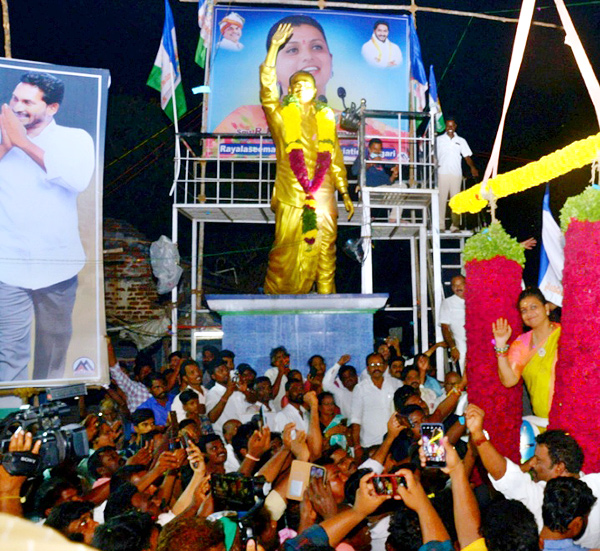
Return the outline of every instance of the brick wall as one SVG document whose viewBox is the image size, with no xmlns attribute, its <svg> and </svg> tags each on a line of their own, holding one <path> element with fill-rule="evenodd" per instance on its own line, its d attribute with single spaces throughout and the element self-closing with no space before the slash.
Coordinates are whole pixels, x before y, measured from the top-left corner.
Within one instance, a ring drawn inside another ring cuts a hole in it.
<svg viewBox="0 0 600 551">
<path fill-rule="evenodd" d="M 154 319 L 164 316 L 165 310 L 159 303 L 159 296 L 156 291 L 155 279 L 152 274 L 149 249 L 151 243 L 145 236 L 127 222 L 109 218 L 104 220 L 104 250 L 123 248 L 123 252 L 105 254 L 104 263 L 105 289 L 105 304 L 107 320 L 110 324 L 133 323 Z"/>
</svg>

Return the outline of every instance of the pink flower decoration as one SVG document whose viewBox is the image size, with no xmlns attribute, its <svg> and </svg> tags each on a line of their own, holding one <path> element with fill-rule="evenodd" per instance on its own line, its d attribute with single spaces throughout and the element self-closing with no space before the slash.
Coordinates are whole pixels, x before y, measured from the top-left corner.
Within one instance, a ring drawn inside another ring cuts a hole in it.
<svg viewBox="0 0 600 551">
<path fill-rule="evenodd" d="M 518 263 L 501 256 L 488 260 L 473 260 L 466 263 L 466 288 L 465 293 L 466 311 L 468 392 L 469 402 L 482 408 L 486 413 L 484 425 L 498 451 L 517 463 L 520 463 L 520 430 L 522 414 L 522 382 L 511 388 L 505 388 L 499 380 L 496 355 L 490 340 L 492 336 L 492 323 L 501 317 L 508 319 L 512 329 L 511 342 L 521 333 L 522 325 L 516 306 L 517 299 L 521 289 L 522 269 Z"/>
<path fill-rule="evenodd" d="M 563 275 L 563 312 L 561 322 L 562 328 L 558 349 L 558 359 L 556 367 L 555 392 L 548 427 L 567 430 L 578 442 L 584 450 L 585 458 L 584 470 L 589 473 L 600 471 L 600 448 L 595 423 L 600 414 L 600 319 L 599 311 L 600 297 L 600 222 L 592 222 L 572 220 L 566 233 L 565 260 Z"/>
</svg>

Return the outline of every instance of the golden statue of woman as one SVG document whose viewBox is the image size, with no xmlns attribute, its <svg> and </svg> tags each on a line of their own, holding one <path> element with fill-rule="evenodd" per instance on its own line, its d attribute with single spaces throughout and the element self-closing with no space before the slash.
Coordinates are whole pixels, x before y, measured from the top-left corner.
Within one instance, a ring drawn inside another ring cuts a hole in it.
<svg viewBox="0 0 600 551">
<path fill-rule="evenodd" d="M 336 190 L 341 194 L 350 219 L 355 212 L 348 192 L 346 172 L 336 130 L 334 113 L 326 104 L 316 101 L 317 89 L 313 75 L 305 71 L 299 71 L 290 76 L 288 94 L 280 103 L 276 67 L 277 55 L 281 46 L 302 48 L 309 45 L 294 44 L 294 27 L 290 23 L 279 25 L 271 40 L 267 55 L 260 69 L 260 93 L 261 101 L 276 149 L 276 178 L 271 207 L 276 216 L 275 240 L 269 256 L 269 264 L 264 286 L 266 294 L 308 294 L 316 281 L 317 292 L 321 294 L 335 293 L 335 275 L 337 220 Z"/>
</svg>

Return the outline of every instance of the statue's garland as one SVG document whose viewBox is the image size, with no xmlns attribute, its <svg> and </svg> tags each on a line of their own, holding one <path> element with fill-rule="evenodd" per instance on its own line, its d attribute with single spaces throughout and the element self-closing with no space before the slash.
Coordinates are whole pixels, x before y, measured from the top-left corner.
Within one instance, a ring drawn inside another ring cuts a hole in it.
<svg viewBox="0 0 600 551">
<path fill-rule="evenodd" d="M 306 194 L 302 217 L 302 231 L 305 242 L 309 245 L 313 245 L 318 233 L 314 194 L 320 188 L 330 167 L 335 140 L 336 125 L 333 110 L 322 102 L 315 102 L 317 129 L 317 157 L 315 169 L 312 181 L 309 177 L 301 139 L 302 109 L 297 97 L 292 94 L 285 96 L 281 113 L 283 121 L 285 148 L 293 172 Z"/>
</svg>

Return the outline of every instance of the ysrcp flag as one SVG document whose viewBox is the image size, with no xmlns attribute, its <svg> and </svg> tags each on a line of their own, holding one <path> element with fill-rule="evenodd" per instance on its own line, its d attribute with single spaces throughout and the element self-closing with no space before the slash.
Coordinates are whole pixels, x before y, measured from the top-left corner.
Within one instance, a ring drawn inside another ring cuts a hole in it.
<svg viewBox="0 0 600 551">
<path fill-rule="evenodd" d="M 410 32 L 410 46 L 411 68 L 410 80 L 411 90 L 411 110 L 418 112 L 422 112 L 426 106 L 426 93 L 428 86 L 426 74 L 422 60 L 420 42 L 412 18 L 409 18 Z"/>
<path fill-rule="evenodd" d="M 165 0 L 165 19 L 160 47 L 155 60 L 154 65 L 147 82 L 148 85 L 161 93 L 161 107 L 173 122 L 173 102 L 176 102 L 177 120 L 186 113 L 187 109 L 180 71 L 174 22 L 173 16 L 168 1 Z"/>
<path fill-rule="evenodd" d="M 435 132 L 439 134 L 443 133 L 445 130 L 445 122 L 437 90 L 437 86 L 433 68 L 433 65 L 430 65 L 429 84 L 429 101 L 430 113 L 433 115 Z"/>
<path fill-rule="evenodd" d="M 542 240 L 538 286 L 548 301 L 553 303 L 558 306 L 562 306 L 563 293 L 562 276 L 564 265 L 564 253 L 565 239 L 550 210 L 549 199 L 549 185 L 547 184 L 543 201 L 542 224 Z"/>
<path fill-rule="evenodd" d="M 199 39 L 195 56 L 195 61 L 199 66 L 203 68 L 205 67 L 206 59 L 207 46 L 210 41 L 212 33 L 213 4 L 213 0 L 199 0 L 198 19 L 198 23 L 200 31 Z"/>
</svg>

